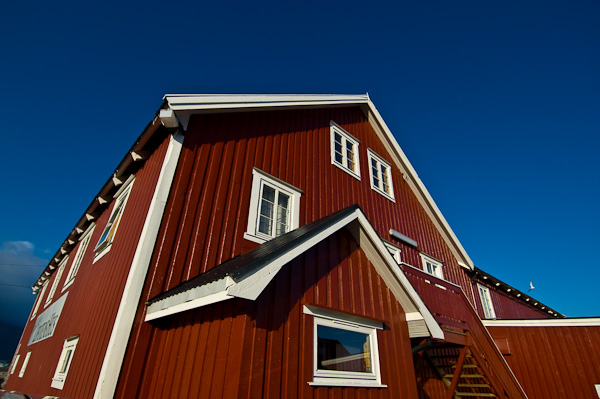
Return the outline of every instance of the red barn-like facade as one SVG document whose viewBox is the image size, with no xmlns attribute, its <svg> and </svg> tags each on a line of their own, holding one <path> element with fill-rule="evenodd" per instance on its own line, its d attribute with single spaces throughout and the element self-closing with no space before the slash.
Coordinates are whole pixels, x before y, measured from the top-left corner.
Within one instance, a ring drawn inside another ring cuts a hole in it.
<svg viewBox="0 0 600 399">
<path fill-rule="evenodd" d="M 578 384 L 578 397 L 595 397 L 600 377 L 592 365 L 598 363 L 598 319 L 567 320 L 560 313 L 475 267 L 367 95 L 167 95 L 154 120 L 147 126 L 76 225 L 33 288 L 39 294 L 13 360 L 6 389 L 71 398 L 329 397 L 434 398 L 495 397 L 506 398 L 563 397 Z M 566 364 L 583 369 L 577 383 L 555 378 L 550 388 L 541 388 L 548 371 L 538 361 L 531 363 L 531 346 L 534 341 L 558 370 Z M 587 353 L 584 361 L 563 362 L 559 336 L 566 333 L 573 344 L 570 353 Z M 511 325 L 492 324 L 516 319 Z M 525 321 L 542 327 L 518 324 Z"/>
</svg>

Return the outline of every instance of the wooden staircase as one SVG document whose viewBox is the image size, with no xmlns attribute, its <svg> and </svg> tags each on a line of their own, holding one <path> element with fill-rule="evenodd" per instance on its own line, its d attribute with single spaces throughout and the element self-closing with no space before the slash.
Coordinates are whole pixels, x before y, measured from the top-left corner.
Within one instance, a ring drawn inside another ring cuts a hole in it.
<svg viewBox="0 0 600 399">
<path fill-rule="evenodd" d="M 475 398 L 504 398 L 505 396 L 499 393 L 493 388 L 494 384 L 484 367 L 480 366 L 472 353 L 474 349 L 468 346 L 461 347 L 456 346 L 444 348 L 426 350 L 425 354 L 426 358 L 435 369 L 448 389 L 446 399 Z"/>
</svg>

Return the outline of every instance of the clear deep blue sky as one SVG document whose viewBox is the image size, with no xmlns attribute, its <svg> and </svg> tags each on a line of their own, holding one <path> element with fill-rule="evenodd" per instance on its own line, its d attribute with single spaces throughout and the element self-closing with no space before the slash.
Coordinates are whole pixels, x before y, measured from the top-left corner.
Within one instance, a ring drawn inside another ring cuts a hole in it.
<svg viewBox="0 0 600 399">
<path fill-rule="evenodd" d="M 0 15 L 2 150 L 0 159 L 2 192 L 0 199 L 0 284 L 0 320 L 23 325 L 34 299 L 28 288 L 12 287 L 5 284 L 30 286 L 147 123 L 152 119 L 165 93 L 326 93 L 357 94 L 368 93 L 476 266 L 526 292 L 532 279 L 534 297 L 568 316 L 600 316 L 598 297 L 600 225 L 598 163 L 600 120 L 600 1 L 470 1 L 368 2 L 296 2 L 203 4 L 199 2 L 149 2 L 123 5 L 117 2 L 6 2 Z"/>
</svg>

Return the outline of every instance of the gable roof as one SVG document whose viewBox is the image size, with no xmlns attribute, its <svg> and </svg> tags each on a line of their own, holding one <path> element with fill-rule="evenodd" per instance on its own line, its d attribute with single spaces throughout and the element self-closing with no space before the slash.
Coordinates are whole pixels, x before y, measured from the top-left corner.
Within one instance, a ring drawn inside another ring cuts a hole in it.
<svg viewBox="0 0 600 399">
<path fill-rule="evenodd" d="M 217 267 L 170 290 L 154 298 L 148 302 L 146 321 L 152 320 L 237 297 L 255 301 L 285 264 L 345 227 L 351 232 L 373 266 L 406 312 L 411 337 L 430 336 L 437 339 L 444 339 L 444 333 L 402 271 L 395 262 L 364 214 L 356 204 L 273 239 L 244 254 L 225 262 Z"/>
<path fill-rule="evenodd" d="M 164 96 L 165 102 L 161 117 L 174 116 L 172 124 L 179 123 L 185 130 L 192 114 L 235 112 L 289 108 L 316 108 L 358 106 L 362 109 L 376 133 L 392 157 L 395 164 L 400 169 L 418 200 L 425 210 L 460 265 L 468 269 L 473 269 L 474 264 L 449 225 L 388 127 L 370 99 L 368 94 L 360 95 L 330 95 L 282 94 L 260 95 L 196 94 L 197 95 L 168 94 Z"/>
</svg>

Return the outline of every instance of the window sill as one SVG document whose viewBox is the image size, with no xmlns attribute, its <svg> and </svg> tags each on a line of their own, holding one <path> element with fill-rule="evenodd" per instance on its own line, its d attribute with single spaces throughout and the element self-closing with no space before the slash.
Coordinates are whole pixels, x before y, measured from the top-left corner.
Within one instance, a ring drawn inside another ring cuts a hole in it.
<svg viewBox="0 0 600 399">
<path fill-rule="evenodd" d="M 109 252 L 112 246 L 112 243 L 110 243 L 103 248 L 97 252 L 95 254 L 92 264 L 94 264 L 100 259 L 107 253 Z"/>
<path fill-rule="evenodd" d="M 361 181 L 361 179 L 360 175 L 352 171 L 351 170 L 335 161 L 332 161 L 332 164 L 345 172 L 360 181 Z"/>
<path fill-rule="evenodd" d="M 262 244 L 268 241 L 268 240 L 251 234 L 246 232 L 245 231 L 243 238 L 250 241 L 260 244 Z"/>
<path fill-rule="evenodd" d="M 311 386 L 332 386 L 355 387 L 382 388 L 387 388 L 387 385 L 382 384 L 376 381 L 366 380 L 339 379 L 321 379 L 315 378 L 315 381 L 309 382 L 307 383 Z"/>
<path fill-rule="evenodd" d="M 380 190 L 378 187 L 372 186 L 370 187 L 376 192 L 388 199 L 394 203 L 396 203 L 395 198 L 389 194 L 384 191 Z"/>
</svg>

